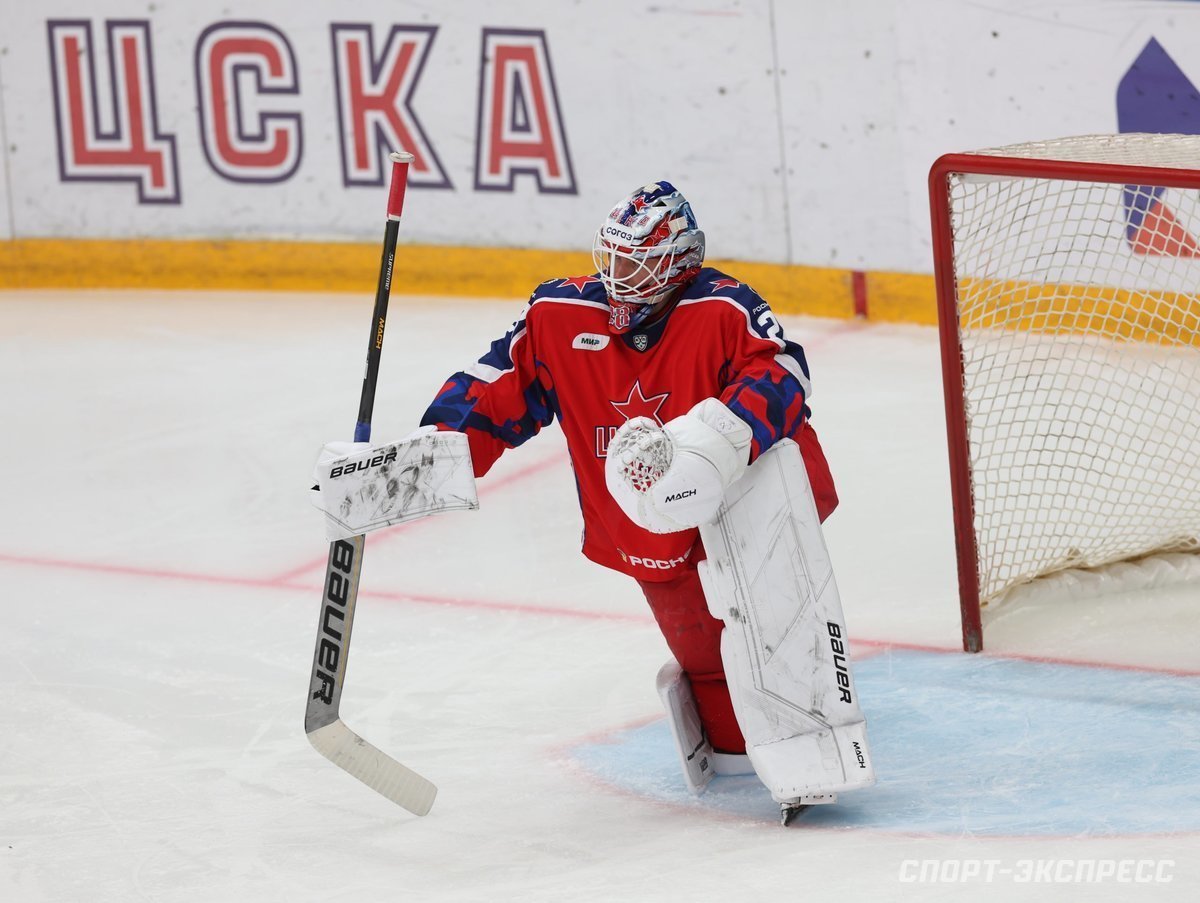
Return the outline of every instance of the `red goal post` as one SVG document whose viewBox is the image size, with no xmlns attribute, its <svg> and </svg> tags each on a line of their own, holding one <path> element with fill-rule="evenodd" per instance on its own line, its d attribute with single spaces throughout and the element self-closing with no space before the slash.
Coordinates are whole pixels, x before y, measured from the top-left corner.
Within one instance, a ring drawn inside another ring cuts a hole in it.
<svg viewBox="0 0 1200 903">
<path fill-rule="evenodd" d="M 1060 139 L 940 157 L 928 176 L 964 649 L 982 649 L 983 610 L 1032 580 L 1069 568 L 1092 568 L 1168 551 L 1195 550 L 1200 542 L 1200 136 L 1131 134 Z"/>
</svg>

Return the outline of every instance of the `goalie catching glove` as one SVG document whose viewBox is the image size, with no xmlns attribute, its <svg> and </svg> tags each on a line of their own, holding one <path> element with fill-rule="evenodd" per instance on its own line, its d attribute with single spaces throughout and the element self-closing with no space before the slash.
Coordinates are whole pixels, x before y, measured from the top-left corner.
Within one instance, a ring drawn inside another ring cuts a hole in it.
<svg viewBox="0 0 1200 903">
<path fill-rule="evenodd" d="M 654 533 L 670 533 L 690 529 L 715 519 L 726 491 L 747 469 L 752 432 L 748 425 L 716 398 L 708 398 L 662 427 L 647 417 L 630 418 L 617 432 L 607 450 L 605 474 L 607 488 L 623 512 L 637 524 Z"/>
</svg>

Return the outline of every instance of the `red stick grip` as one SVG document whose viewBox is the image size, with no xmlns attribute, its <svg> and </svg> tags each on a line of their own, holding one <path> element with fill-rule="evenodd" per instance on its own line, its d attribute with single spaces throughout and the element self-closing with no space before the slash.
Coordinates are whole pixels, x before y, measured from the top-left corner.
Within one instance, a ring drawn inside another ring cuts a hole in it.
<svg viewBox="0 0 1200 903">
<path fill-rule="evenodd" d="M 387 205 L 387 214 L 389 219 L 400 219 L 405 195 L 409 165 L 414 159 L 412 154 L 401 152 L 393 152 L 390 156 L 392 164 L 390 188 Z"/>
</svg>

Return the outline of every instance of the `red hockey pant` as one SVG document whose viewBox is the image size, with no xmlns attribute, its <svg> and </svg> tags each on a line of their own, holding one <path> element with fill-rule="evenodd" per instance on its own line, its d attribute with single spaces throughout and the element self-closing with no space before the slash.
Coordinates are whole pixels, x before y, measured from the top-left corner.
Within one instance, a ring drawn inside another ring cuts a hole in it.
<svg viewBox="0 0 1200 903">
<path fill-rule="evenodd" d="M 720 639 L 724 624 L 709 613 L 696 567 L 706 556 L 698 539 L 696 545 L 682 573 L 667 582 L 638 581 L 671 652 L 689 678 L 696 701 L 701 722 L 714 749 L 725 753 L 745 753 L 745 742 L 735 717 L 720 653 Z M 806 422 L 794 438 L 802 451 L 820 518 L 823 522 L 834 509 L 838 502 L 829 468 L 814 431 Z"/>
</svg>

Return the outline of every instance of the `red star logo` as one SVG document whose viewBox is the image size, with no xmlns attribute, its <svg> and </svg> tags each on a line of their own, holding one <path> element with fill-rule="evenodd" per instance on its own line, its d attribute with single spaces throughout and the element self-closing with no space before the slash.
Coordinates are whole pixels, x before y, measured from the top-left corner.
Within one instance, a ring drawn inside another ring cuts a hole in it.
<svg viewBox="0 0 1200 903">
<path fill-rule="evenodd" d="M 582 295 L 584 287 L 590 283 L 597 283 L 601 280 L 591 276 L 577 276 L 564 279 L 559 283 L 559 287 L 573 286 Z"/>
<path fill-rule="evenodd" d="M 647 202 L 644 198 L 640 196 L 635 197 L 632 202 L 635 212 L 641 211 L 646 206 Z"/>
<path fill-rule="evenodd" d="M 640 385 L 640 380 L 636 380 L 625 402 L 610 401 L 614 408 L 623 416 L 626 421 L 639 416 L 643 416 L 652 419 L 662 427 L 663 421 L 658 417 L 658 412 L 671 393 L 666 393 L 646 397 Z"/>
<path fill-rule="evenodd" d="M 741 283 L 735 280 L 728 278 L 724 278 L 710 282 L 714 291 L 724 288 L 735 288 L 741 285 Z"/>
</svg>

